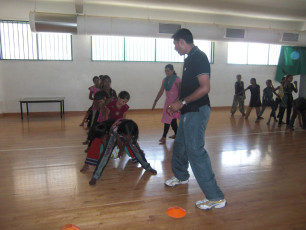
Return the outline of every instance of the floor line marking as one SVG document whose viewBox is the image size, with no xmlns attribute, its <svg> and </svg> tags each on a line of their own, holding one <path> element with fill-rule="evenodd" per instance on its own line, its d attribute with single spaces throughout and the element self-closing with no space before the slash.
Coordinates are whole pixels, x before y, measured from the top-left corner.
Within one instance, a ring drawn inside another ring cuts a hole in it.
<svg viewBox="0 0 306 230">
<path fill-rule="evenodd" d="M 0 152 L 17 151 L 24 151 L 37 150 L 56 149 L 75 148 L 85 146 L 83 145 L 74 145 L 72 146 L 54 146 L 50 147 L 32 148 L 25 148 L 7 149 L 0 149 Z M 264 132 L 248 133 L 235 134 L 231 135 L 226 135 L 208 136 L 206 134 L 205 139 L 207 139 L 221 137 L 232 137 L 243 136 L 247 136 L 263 134 L 271 134 L 284 133 L 287 131 L 283 130 L 285 131 Z M 149 140 L 145 141 L 138 141 L 141 143 L 145 143 L 156 142 L 155 140 Z"/>
</svg>

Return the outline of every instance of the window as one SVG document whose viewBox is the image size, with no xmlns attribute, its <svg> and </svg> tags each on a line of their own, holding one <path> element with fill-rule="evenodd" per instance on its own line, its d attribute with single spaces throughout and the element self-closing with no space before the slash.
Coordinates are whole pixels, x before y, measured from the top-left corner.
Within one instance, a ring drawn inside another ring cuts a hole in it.
<svg viewBox="0 0 306 230">
<path fill-rule="evenodd" d="M 155 61 L 155 39 L 153 38 L 132 37 L 126 37 L 125 40 L 125 60 L 128 61 Z"/>
<path fill-rule="evenodd" d="M 60 33 L 39 33 L 38 35 L 37 33 L 38 43 L 38 59 L 41 60 L 72 60 L 71 43 L 71 35 Z"/>
<path fill-rule="evenodd" d="M 35 35 L 31 31 L 28 22 L 18 22 L 4 21 L 0 21 L 0 48 L 1 52 L 0 59 L 37 59 L 37 45 L 36 47 L 37 40 Z"/>
<path fill-rule="evenodd" d="M 194 40 L 194 44 L 207 55 L 207 57 L 210 63 L 213 63 L 213 43 L 209 41 L 201 40 Z"/>
<path fill-rule="evenodd" d="M 269 48 L 269 65 L 278 65 L 279 55 L 280 57 L 281 46 L 279 45 L 270 45 Z"/>
<path fill-rule="evenodd" d="M 247 43 L 235 42 L 231 42 L 229 43 L 228 44 L 228 63 L 231 64 L 241 64 L 264 65 L 277 65 L 281 47 L 280 45 L 276 45 L 256 43 Z"/>
<path fill-rule="evenodd" d="M 267 44 L 250 43 L 249 45 L 248 43 L 248 64 L 261 65 L 268 65 L 269 47 L 269 45 Z"/>
<path fill-rule="evenodd" d="M 247 60 L 248 54 L 247 56 L 248 51 L 248 47 L 247 43 L 228 43 L 228 63 L 233 64 L 247 64 Z"/>
<path fill-rule="evenodd" d="M 184 62 L 184 56 L 179 55 L 175 50 L 174 48 L 173 39 L 161 38 L 157 38 L 156 41 L 156 61 L 159 62 Z"/>
<path fill-rule="evenodd" d="M 32 33 L 28 22 L 12 21 L 0 21 L 0 59 L 13 60 L 72 60 L 72 47 L 71 36 L 70 34 L 56 33 Z"/>
<path fill-rule="evenodd" d="M 92 36 L 92 60 L 114 61 L 124 61 L 124 37 L 112 36 Z"/>
<path fill-rule="evenodd" d="M 173 39 L 163 38 L 155 38 L 133 37 L 107 36 L 92 36 L 92 61 L 135 61 L 158 62 L 184 62 L 184 56 L 180 56 L 174 49 Z M 213 43 L 209 41 L 200 40 L 196 40 L 195 43 L 201 50 L 205 52 L 210 62 L 212 62 L 213 58 Z"/>
</svg>

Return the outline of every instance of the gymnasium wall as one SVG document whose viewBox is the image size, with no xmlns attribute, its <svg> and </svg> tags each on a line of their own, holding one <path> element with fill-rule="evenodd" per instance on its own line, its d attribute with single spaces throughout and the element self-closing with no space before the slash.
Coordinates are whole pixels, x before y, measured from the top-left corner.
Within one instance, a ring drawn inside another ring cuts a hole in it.
<svg viewBox="0 0 306 230">
<path fill-rule="evenodd" d="M 90 105 L 88 98 L 88 88 L 92 83 L 92 77 L 95 75 L 105 74 L 110 75 L 113 81 L 112 86 L 117 92 L 124 90 L 130 91 L 131 99 L 129 103 L 131 109 L 150 109 L 154 99 L 160 87 L 162 79 L 164 78 L 164 66 L 169 63 L 135 62 L 92 62 L 91 57 L 90 36 L 86 35 L 73 35 L 73 61 L 12 61 L 4 60 L 0 61 L 0 113 L 14 113 L 19 112 L 19 104 L 18 100 L 23 97 L 62 96 L 66 97 L 65 104 L 65 111 L 85 111 Z M 235 78 L 236 74 L 241 73 L 246 86 L 248 85 L 250 78 L 255 77 L 263 90 L 266 79 L 274 79 L 276 67 L 274 66 L 238 65 L 231 65 L 227 64 L 227 42 L 215 41 L 214 64 L 211 65 L 212 70 L 211 79 L 211 90 L 210 97 L 212 106 L 230 106 L 232 102 Z M 34 6 L 24 4 L 21 0 L 19 5 L 10 5 L 10 1 L 6 1 L 6 5 L 0 4 L 0 19 L 4 19 L 27 20 L 28 13 Z M 59 111 L 58 104 L 30 104 L 30 111 Z M 183 63 L 174 63 L 174 66 L 179 76 L 181 75 Z M 158 103 L 158 107 L 162 107 L 164 98 Z M 49 12 L 53 11 L 51 4 Z M 247 102 L 249 99 L 249 93 L 247 93 Z M 202 36 L 206 36 L 204 30 Z"/>
<path fill-rule="evenodd" d="M 1 65 L 0 68 L 0 114 L 4 113 L 5 109 L 4 111 L 4 96 L 3 87 L 1 73 Z"/>
<path fill-rule="evenodd" d="M 90 36 L 81 35 L 83 36 L 73 36 L 73 61 L 0 61 L 0 82 L 2 86 L 3 93 L 2 100 L 4 104 L 3 112 L 8 113 L 19 112 L 19 105 L 18 100 L 23 97 L 58 96 L 62 96 L 66 97 L 65 109 L 68 111 L 79 111 L 86 110 L 90 105 L 88 98 L 88 88 L 92 83 L 92 79 L 93 75 L 108 74 L 113 80 L 112 86 L 118 92 L 122 90 L 127 90 L 132 95 L 129 104 L 132 109 L 150 109 L 154 99 L 161 85 L 161 82 L 164 76 L 164 66 L 168 63 L 136 62 L 91 62 L 90 40 Z M 227 42 L 215 42 L 215 61 L 211 66 L 212 70 L 211 77 L 211 91 L 210 96 L 212 106 L 230 106 L 232 102 L 235 77 L 237 73 L 241 73 L 246 86 L 248 85 L 250 78 L 255 77 L 263 90 L 266 79 L 274 79 L 276 66 L 236 65 L 227 64 Z M 34 111 L 57 111 L 58 104 L 38 104 L 40 105 L 31 104 L 30 109 Z M 174 63 L 174 66 L 179 76 L 181 75 L 183 63 Z M 157 105 L 161 108 L 163 99 Z M 247 93 L 247 100 L 249 97 L 249 93 Z"/>
</svg>

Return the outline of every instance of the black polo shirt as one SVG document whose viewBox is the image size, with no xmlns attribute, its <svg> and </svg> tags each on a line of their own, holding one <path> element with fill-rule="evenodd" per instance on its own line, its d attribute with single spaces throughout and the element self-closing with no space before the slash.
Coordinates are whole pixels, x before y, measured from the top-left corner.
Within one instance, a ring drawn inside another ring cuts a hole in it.
<svg viewBox="0 0 306 230">
<path fill-rule="evenodd" d="M 192 94 L 200 85 L 198 80 L 198 76 L 206 74 L 210 76 L 210 64 L 207 57 L 205 53 L 200 50 L 196 45 L 190 51 L 187 58 L 185 59 L 184 63 L 182 79 L 180 95 L 180 99 L 183 99 Z M 189 103 L 183 106 L 181 110 L 181 114 L 189 112 L 198 112 L 200 107 L 204 105 L 209 105 L 210 107 L 210 102 L 208 93 L 201 98 L 195 101 Z"/>
</svg>

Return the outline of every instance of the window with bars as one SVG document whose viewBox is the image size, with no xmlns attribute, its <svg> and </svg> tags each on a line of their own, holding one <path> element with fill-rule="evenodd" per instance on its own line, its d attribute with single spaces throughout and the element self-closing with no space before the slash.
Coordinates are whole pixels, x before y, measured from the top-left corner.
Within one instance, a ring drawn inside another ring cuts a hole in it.
<svg viewBox="0 0 306 230">
<path fill-rule="evenodd" d="M 233 42 L 229 42 L 228 45 L 228 58 L 227 62 L 230 64 L 239 64 L 262 65 L 276 65 L 278 64 L 278 60 L 280 53 L 281 45 L 264 44 L 258 43 L 249 43 Z"/>
<path fill-rule="evenodd" d="M 174 49 L 173 39 L 165 38 L 157 38 L 156 41 L 156 61 L 159 62 L 184 62 L 184 56 L 180 56 Z"/>
<path fill-rule="evenodd" d="M 92 37 L 92 60 L 97 61 L 133 61 L 156 62 L 184 62 L 184 56 L 180 56 L 174 49 L 173 39 L 163 38 L 154 38 L 132 37 L 110 36 L 102 36 L 96 35 Z M 211 64 L 213 60 L 213 43 L 209 41 L 199 40 L 195 40 L 195 45 L 197 45 L 201 50 L 205 52 Z"/>
<path fill-rule="evenodd" d="M 7 60 L 72 60 L 72 38 L 71 34 L 55 33 L 32 33 L 28 22 L 16 21 L 0 21 L 0 59 Z"/>
</svg>

